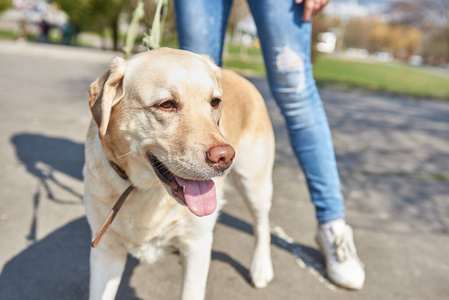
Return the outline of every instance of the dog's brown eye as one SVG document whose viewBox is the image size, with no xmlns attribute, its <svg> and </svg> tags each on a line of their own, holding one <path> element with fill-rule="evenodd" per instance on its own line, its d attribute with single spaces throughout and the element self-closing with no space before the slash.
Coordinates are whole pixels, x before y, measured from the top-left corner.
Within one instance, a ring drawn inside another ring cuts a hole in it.
<svg viewBox="0 0 449 300">
<path fill-rule="evenodd" d="M 176 109 L 176 103 L 174 101 L 170 100 L 164 102 L 159 105 L 160 107 L 167 110 L 171 110 Z"/>
<path fill-rule="evenodd" d="M 219 104 L 220 104 L 221 100 L 217 98 L 215 98 L 211 100 L 211 106 L 214 108 L 218 108 Z"/>
</svg>

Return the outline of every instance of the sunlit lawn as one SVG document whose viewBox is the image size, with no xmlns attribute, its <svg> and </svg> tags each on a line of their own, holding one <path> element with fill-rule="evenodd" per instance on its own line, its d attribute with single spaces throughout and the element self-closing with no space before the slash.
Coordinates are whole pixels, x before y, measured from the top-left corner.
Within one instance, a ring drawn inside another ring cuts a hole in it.
<svg viewBox="0 0 449 300">
<path fill-rule="evenodd" d="M 324 57 L 320 57 L 315 64 L 314 69 L 314 74 L 318 83 L 332 83 L 341 84 L 353 87 L 357 87 L 403 94 L 420 97 L 434 97 L 443 99 L 449 102 L 449 76 L 435 71 L 400 63 L 377 63 L 357 62 Z"/>
<path fill-rule="evenodd" d="M 411 66 L 404 63 L 389 63 L 367 62 L 344 60 L 326 56 L 319 56 L 314 65 L 314 74 L 315 78 L 319 84 L 332 84 L 349 87 L 358 88 L 401 94 L 423 98 L 436 98 L 442 100 L 449 101 L 449 74 L 445 74 L 424 68 Z M 230 68 L 243 71 L 249 71 L 257 75 L 264 76 L 265 72 L 263 62 L 261 58 L 259 50 L 250 49 L 247 55 L 239 55 L 240 51 L 234 47 L 229 47 L 229 55 L 225 57 L 224 66 Z"/>
</svg>

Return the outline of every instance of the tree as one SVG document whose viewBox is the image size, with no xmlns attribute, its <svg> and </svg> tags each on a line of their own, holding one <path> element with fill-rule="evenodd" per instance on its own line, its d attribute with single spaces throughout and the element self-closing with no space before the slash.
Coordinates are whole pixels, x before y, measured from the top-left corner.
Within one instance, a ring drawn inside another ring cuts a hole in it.
<svg viewBox="0 0 449 300">
<path fill-rule="evenodd" d="M 66 12 L 72 24 L 81 29 L 88 28 L 91 26 L 92 16 L 90 5 L 91 5 L 90 0 L 79 0 L 75 1 L 69 0 L 53 0 L 52 2 L 58 4 L 59 8 Z"/>
<path fill-rule="evenodd" d="M 428 27 L 443 26 L 449 22 L 449 0 L 400 0 L 396 1 L 393 1 L 390 7 L 389 11 L 392 17 L 393 22 L 407 23 L 422 27 Z"/>
<path fill-rule="evenodd" d="M 421 43 L 421 31 L 416 27 L 408 27 L 406 31 L 405 38 L 406 36 L 406 49 L 409 54 L 412 55 L 417 53 Z"/>
<path fill-rule="evenodd" d="M 388 50 L 388 38 L 390 31 L 389 25 L 380 20 L 374 20 L 370 33 L 370 44 L 369 51 L 371 52 L 375 52 L 384 51 Z"/>
<path fill-rule="evenodd" d="M 390 26 L 389 34 L 387 39 L 388 43 L 388 47 L 393 53 L 396 57 L 405 58 L 406 54 L 405 55 L 406 42 L 404 38 L 404 31 L 402 26 L 398 25 L 393 25 L 395 26 Z"/>
<path fill-rule="evenodd" d="M 344 44 L 346 47 L 350 47 L 367 49 L 369 45 L 369 35 L 367 34 L 370 30 L 371 26 L 371 23 L 369 19 L 359 18 L 355 19 L 349 20 L 345 27 L 345 33 L 343 38 L 344 40 Z"/>
<path fill-rule="evenodd" d="M 420 28 L 425 35 L 421 38 L 427 46 L 422 49 L 425 56 L 436 56 L 445 57 L 446 61 L 449 61 L 449 0 L 403 0 L 394 2 L 390 5 L 390 10 L 393 22 L 405 24 L 410 24 Z"/>
<path fill-rule="evenodd" d="M 121 14 L 127 3 L 127 1 L 123 0 L 90 0 L 91 4 L 92 13 L 95 17 L 93 21 L 95 26 L 96 26 L 101 30 L 107 28 L 111 29 L 112 33 L 113 43 L 114 50 L 118 50 L 119 32 L 119 19 Z"/>
<path fill-rule="evenodd" d="M 58 4 L 61 9 L 67 13 L 72 23 L 80 30 L 92 30 L 100 32 L 107 28 L 111 29 L 112 33 L 114 50 L 118 50 L 119 32 L 118 28 L 120 15 L 127 4 L 128 1 L 122 0 L 79 0 L 75 1 L 71 0 L 53 0 L 53 2 Z"/>
<path fill-rule="evenodd" d="M 1 13 L 6 10 L 10 7 L 11 7 L 11 0 L 0 0 L 0 13 Z"/>
</svg>

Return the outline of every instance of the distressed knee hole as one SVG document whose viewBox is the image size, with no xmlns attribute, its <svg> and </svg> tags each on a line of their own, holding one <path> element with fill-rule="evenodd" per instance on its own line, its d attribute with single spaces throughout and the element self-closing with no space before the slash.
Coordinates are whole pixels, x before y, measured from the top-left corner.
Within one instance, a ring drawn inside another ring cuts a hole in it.
<svg viewBox="0 0 449 300">
<path fill-rule="evenodd" d="M 297 86 L 296 87 L 296 92 L 300 92 L 304 90 L 305 86 L 305 73 L 304 60 L 301 56 L 291 49 L 290 45 L 286 45 L 276 56 L 276 67 L 279 73 L 283 74 L 285 76 L 292 76 L 297 77 L 296 82 Z"/>
</svg>

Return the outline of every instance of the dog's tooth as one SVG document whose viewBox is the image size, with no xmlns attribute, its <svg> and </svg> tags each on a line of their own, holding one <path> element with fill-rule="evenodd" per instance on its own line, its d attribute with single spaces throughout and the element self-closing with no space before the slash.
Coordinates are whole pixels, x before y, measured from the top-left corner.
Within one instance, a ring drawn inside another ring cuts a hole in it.
<svg viewBox="0 0 449 300">
<path fill-rule="evenodd" d="M 183 186 L 182 185 L 183 193 L 185 193 L 186 188 L 187 187 Z"/>
</svg>

